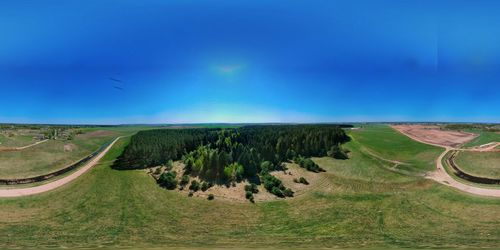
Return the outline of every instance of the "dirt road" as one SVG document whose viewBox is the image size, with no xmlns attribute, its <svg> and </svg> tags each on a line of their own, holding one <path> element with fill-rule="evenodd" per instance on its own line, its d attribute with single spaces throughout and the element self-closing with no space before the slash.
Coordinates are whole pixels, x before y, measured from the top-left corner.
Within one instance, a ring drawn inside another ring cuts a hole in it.
<svg viewBox="0 0 500 250">
<path fill-rule="evenodd" d="M 444 148 L 445 150 L 436 160 L 437 169 L 427 174 L 426 177 L 440 183 L 454 188 L 471 194 L 482 196 L 493 197 L 500 198 L 500 189 L 491 189 L 478 187 L 467 185 L 452 178 L 444 168 L 442 164 L 442 161 L 446 154 L 451 150 L 466 150 L 475 151 L 472 149 L 457 149 L 449 146 L 445 146 L 437 144 L 424 141 L 414 136 L 408 135 L 397 129 L 396 130 L 414 140 L 423 143 L 435 146 Z"/>
<path fill-rule="evenodd" d="M 20 147 L 6 148 L 0 148 L 0 151 L 20 151 L 37 145 L 48 141 L 48 139 L 44 139 L 46 140 L 39 141 L 29 145 Z"/>
<path fill-rule="evenodd" d="M 108 145 L 108 147 L 95 157 L 75 172 L 65 177 L 60 179 L 43 185 L 32 187 L 27 188 L 11 189 L 0 189 L 0 197 L 16 197 L 32 195 L 41 193 L 49 191 L 55 189 L 68 183 L 72 181 L 77 178 L 83 174 L 98 163 L 98 162 L 111 148 L 121 137 L 117 137 L 112 143 Z"/>
</svg>

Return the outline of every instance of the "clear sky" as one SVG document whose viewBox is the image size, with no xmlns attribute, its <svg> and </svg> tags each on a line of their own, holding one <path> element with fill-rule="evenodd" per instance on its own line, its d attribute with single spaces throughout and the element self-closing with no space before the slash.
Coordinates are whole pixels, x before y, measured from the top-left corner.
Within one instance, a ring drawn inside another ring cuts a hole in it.
<svg viewBox="0 0 500 250">
<path fill-rule="evenodd" d="M 0 7 L 0 122 L 73 123 L 108 123 L 266 122 L 422 121 L 459 121 L 500 122 L 500 1 L 403 1 L 351 1 L 317 0 L 290 1 L 226 0 L 222 1 L 158 0 L 40 1 L 2 0 Z"/>
</svg>

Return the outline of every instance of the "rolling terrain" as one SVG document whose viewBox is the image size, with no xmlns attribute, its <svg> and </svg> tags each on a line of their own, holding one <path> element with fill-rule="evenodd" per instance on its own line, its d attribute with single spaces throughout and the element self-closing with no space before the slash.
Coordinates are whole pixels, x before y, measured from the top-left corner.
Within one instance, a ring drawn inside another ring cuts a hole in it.
<svg viewBox="0 0 500 250">
<path fill-rule="evenodd" d="M 473 196 L 424 178 L 420 175 L 434 168 L 435 160 L 442 149 L 413 141 L 386 126 L 368 126 L 350 133 L 353 140 L 344 146 L 350 151 L 348 160 L 338 160 L 327 157 L 313 159 L 327 172 L 321 173 L 321 181 L 299 196 L 275 201 L 251 203 L 238 203 L 216 198 L 211 201 L 160 188 L 145 170 L 117 171 L 110 167 L 129 142 L 129 137 L 118 141 L 98 164 L 77 179 L 55 190 L 34 196 L 0 199 L 0 248 L 15 247 L 123 247 L 127 246 L 140 247 L 256 247 L 311 248 L 330 247 L 357 248 L 361 246 L 370 248 L 403 247 L 468 247 L 495 248 L 500 240 L 500 200 Z M 392 160 L 406 163 L 403 169 L 396 165 Z"/>
</svg>

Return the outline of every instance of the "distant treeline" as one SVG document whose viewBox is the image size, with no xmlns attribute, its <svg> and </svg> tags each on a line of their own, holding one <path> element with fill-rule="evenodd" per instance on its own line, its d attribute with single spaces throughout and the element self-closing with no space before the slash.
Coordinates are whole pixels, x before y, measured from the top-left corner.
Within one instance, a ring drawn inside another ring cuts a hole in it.
<svg viewBox="0 0 500 250">
<path fill-rule="evenodd" d="M 328 155 L 346 157 L 341 148 L 340 144 L 347 142 L 349 138 L 341 127 L 337 125 L 257 125 L 226 129 L 165 129 L 142 131 L 133 136 L 130 143 L 115 163 L 113 167 L 117 169 L 140 169 L 165 164 L 171 160 L 183 160 L 186 166 L 186 172 L 211 181 L 231 181 L 244 178 L 252 178 L 258 174 L 262 174 L 280 167 L 282 162 L 300 157 L 320 157 Z"/>
</svg>

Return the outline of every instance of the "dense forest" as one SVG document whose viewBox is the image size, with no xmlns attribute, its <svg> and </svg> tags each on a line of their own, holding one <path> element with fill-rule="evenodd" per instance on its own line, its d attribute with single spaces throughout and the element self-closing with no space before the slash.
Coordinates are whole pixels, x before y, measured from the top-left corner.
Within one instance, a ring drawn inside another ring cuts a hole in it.
<svg viewBox="0 0 500 250">
<path fill-rule="evenodd" d="M 117 169 L 141 169 L 166 164 L 173 161 L 181 160 L 185 163 L 184 174 L 198 177 L 211 183 L 229 183 L 237 181 L 248 180 L 252 183 L 259 183 L 263 181 L 266 188 L 270 192 L 281 197 L 293 195 L 292 191 L 285 188 L 279 181 L 268 173 L 285 168 L 283 162 L 293 160 L 302 167 L 314 172 L 322 172 L 321 168 L 308 158 L 327 156 L 343 159 L 347 158 L 346 152 L 342 149 L 341 144 L 347 142 L 349 138 L 340 126 L 328 125 L 256 125 L 226 129 L 165 129 L 142 131 L 133 136 L 129 145 L 115 163 L 113 167 Z M 175 176 L 167 173 L 161 180 L 165 180 L 164 186 L 172 186 L 169 180 L 174 180 Z"/>
</svg>

